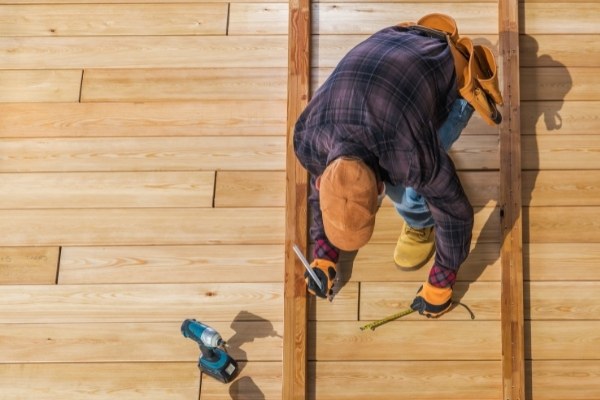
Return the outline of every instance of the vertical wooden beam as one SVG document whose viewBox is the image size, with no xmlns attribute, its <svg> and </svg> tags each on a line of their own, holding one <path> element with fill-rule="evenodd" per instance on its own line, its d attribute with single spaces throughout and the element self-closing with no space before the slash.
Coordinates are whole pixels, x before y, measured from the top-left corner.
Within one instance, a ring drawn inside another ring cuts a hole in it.
<svg viewBox="0 0 600 400">
<path fill-rule="evenodd" d="M 501 163 L 500 167 L 501 183 L 501 225 L 503 236 L 503 241 L 501 249 L 502 286 L 501 303 L 503 400 L 524 400 L 525 393 L 523 277 L 521 180 L 520 113 L 519 58 L 519 0 L 499 0 L 500 38 L 500 52 L 502 59 L 504 106 L 503 116 L 504 120 L 500 128 L 500 143 Z"/>
<path fill-rule="evenodd" d="M 289 0 L 288 85 L 286 181 L 286 227 L 285 250 L 284 316 L 283 361 L 283 384 L 282 397 L 286 400 L 298 400 L 306 398 L 306 366 L 307 308 L 305 282 L 303 276 L 303 267 L 296 257 L 292 249 L 294 243 L 303 249 L 307 249 L 307 212 L 308 174 L 298 162 L 293 151 L 293 130 L 295 122 L 308 103 L 310 83 L 310 0 Z"/>
</svg>

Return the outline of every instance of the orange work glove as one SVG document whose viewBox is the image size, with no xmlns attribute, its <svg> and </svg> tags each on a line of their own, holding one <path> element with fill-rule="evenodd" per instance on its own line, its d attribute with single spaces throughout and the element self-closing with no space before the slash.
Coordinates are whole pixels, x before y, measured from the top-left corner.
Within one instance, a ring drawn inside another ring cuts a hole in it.
<svg viewBox="0 0 600 400">
<path fill-rule="evenodd" d="M 311 264 L 311 268 L 318 278 L 324 290 L 320 289 L 310 275 L 305 270 L 304 275 L 307 286 L 308 292 L 322 298 L 326 298 L 333 294 L 332 288 L 333 286 L 333 281 L 336 276 L 336 264 L 331 261 L 324 259 L 314 259 Z"/>
<path fill-rule="evenodd" d="M 419 312 L 419 314 L 427 316 L 429 318 L 437 318 L 449 310 L 452 304 L 452 287 L 440 288 L 434 286 L 427 282 L 425 282 L 421 287 L 411 305 L 412 309 Z"/>
</svg>

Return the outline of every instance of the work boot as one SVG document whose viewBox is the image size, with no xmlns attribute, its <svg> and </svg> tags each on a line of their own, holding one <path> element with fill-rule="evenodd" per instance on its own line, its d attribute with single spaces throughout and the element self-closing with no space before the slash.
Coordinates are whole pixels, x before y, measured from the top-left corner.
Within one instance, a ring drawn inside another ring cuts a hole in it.
<svg viewBox="0 0 600 400">
<path fill-rule="evenodd" d="M 423 266 L 429 259 L 432 255 L 435 247 L 433 226 L 424 228 L 415 228 L 411 227 L 405 222 L 394 252 L 394 261 L 397 266 L 401 268 L 417 268 Z"/>
</svg>

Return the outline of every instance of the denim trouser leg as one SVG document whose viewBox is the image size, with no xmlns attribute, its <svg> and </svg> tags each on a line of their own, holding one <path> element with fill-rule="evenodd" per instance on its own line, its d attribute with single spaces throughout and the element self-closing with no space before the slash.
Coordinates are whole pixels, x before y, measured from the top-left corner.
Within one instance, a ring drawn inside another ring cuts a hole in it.
<svg viewBox="0 0 600 400">
<path fill-rule="evenodd" d="M 424 198 L 420 195 L 412 188 L 399 185 L 395 187 L 386 182 L 386 193 L 393 202 L 397 210 L 409 226 L 416 228 L 421 228 L 433 226 L 434 222 L 431 214 Z M 453 104 L 447 119 L 438 130 L 438 134 L 440 142 L 444 150 L 448 151 L 453 143 L 458 139 L 462 131 L 466 126 L 474 110 L 464 99 L 458 98 Z"/>
</svg>

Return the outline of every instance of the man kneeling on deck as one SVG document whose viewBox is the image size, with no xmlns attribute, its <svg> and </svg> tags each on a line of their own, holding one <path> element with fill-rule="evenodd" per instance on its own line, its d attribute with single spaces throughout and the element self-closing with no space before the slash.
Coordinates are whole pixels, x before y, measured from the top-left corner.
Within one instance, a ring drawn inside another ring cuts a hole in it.
<svg viewBox="0 0 600 400">
<path fill-rule="evenodd" d="M 311 266 L 322 284 L 323 291 L 305 274 L 309 292 L 323 298 L 331 296 L 340 250 L 353 251 L 365 246 L 373 233 L 376 213 L 384 196 L 388 195 L 405 222 L 393 255 L 396 265 L 402 268 L 417 268 L 425 264 L 435 252 L 435 259 L 428 278 L 418 290 L 411 307 L 422 315 L 437 317 L 448 311 L 452 302 L 452 290 L 459 267 L 468 255 L 472 236 L 473 210 L 465 194 L 447 151 L 460 135 L 475 108 L 489 124 L 498 124 L 501 118 L 494 105 L 502 102 L 498 87 L 495 61 L 488 48 L 473 45 L 469 38 L 459 38 L 454 19 L 440 14 L 429 14 L 416 23 L 405 23 L 381 30 L 353 48 L 340 62 L 326 81 L 318 90 L 295 125 L 294 142 L 296 156 L 311 175 L 311 193 L 309 201 L 313 217 L 310 234 L 315 246 Z"/>
</svg>

